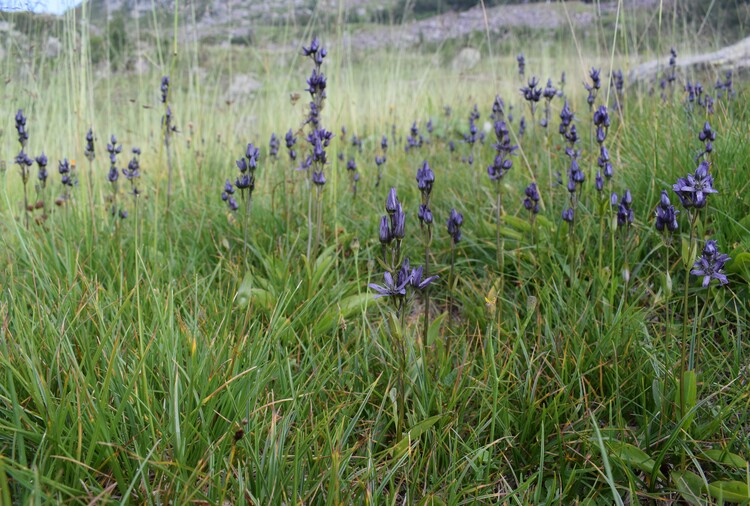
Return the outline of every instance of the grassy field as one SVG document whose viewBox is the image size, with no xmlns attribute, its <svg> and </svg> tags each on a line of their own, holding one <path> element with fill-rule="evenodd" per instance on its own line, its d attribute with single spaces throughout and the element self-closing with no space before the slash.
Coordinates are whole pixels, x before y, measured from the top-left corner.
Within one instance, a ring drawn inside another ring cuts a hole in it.
<svg viewBox="0 0 750 506">
<path fill-rule="evenodd" d="M 164 39 L 148 55 L 159 71 L 115 74 L 91 64 L 86 32 L 64 39 L 65 49 L 55 61 L 36 56 L 5 60 L 0 107 L 1 211 L 0 333 L 0 504 L 632 504 L 749 502 L 748 329 L 750 322 L 750 148 L 747 143 L 750 89 L 737 75 L 732 98 L 715 96 L 715 75 L 679 75 L 662 99 L 658 83 L 629 84 L 620 95 L 610 86 L 609 73 L 639 61 L 626 36 L 596 52 L 578 50 L 575 42 L 524 45 L 527 79 L 519 78 L 515 52 L 486 51 L 478 68 L 456 75 L 439 52 L 382 50 L 365 56 L 328 37 L 322 70 L 329 80 L 320 124 L 335 135 L 327 148 L 326 186 L 311 187 L 309 171 L 294 170 L 310 153 L 307 84 L 314 63 L 299 53 L 312 39 L 312 25 L 300 40 L 288 35 L 295 52 L 179 45 L 176 58 Z M 601 68 L 602 85 L 594 106 L 609 105 L 605 144 L 615 173 L 600 192 L 594 187 L 600 150 L 585 88 L 590 67 Z M 426 290 L 408 288 L 408 296 L 374 298 L 386 269 L 396 274 L 405 256 L 438 277 Z M 552 98 L 548 132 L 540 124 L 545 98 L 533 117 L 518 91 L 533 74 L 558 86 L 562 70 L 568 74 L 563 97 Z M 260 147 L 255 189 L 248 203 L 236 189 L 237 212 L 220 198 L 226 178 L 234 182 L 248 142 Z M 703 209 L 684 208 L 672 186 L 707 160 L 715 189 Z M 487 177 L 497 151 L 492 107 L 496 94 L 504 99 L 512 165 L 498 183 Z M 405 234 L 395 257 L 379 240 L 379 227 L 392 186 L 405 212 Z M 26 212 L 14 116 L 21 108 L 26 119 L 28 156 L 47 155 L 49 177 L 42 188 L 36 163 L 29 168 Z M 575 113 L 577 162 L 585 178 L 570 199 L 568 142 L 557 132 L 565 99 Z M 725 263 L 726 284 L 689 274 L 710 239 L 732 259 Z M 426 160 L 434 172 L 431 233 L 417 219 L 421 198 L 415 176 Z M 661 234 L 653 224 L 662 189 L 678 211 L 678 231 Z M 225 91 L 237 75 L 251 72 L 261 85 L 251 96 L 229 97 Z M 122 145 L 116 201 L 108 178 L 110 134 Z M 701 79 L 715 101 L 711 109 L 688 102 L 687 80 Z M 165 147 L 161 76 L 171 76 L 167 100 L 175 127 Z M 139 146 L 140 193 L 135 199 L 123 172 Z M 57 160 L 73 159 L 78 185 L 62 187 Z M 452 208 L 463 214 L 462 239 L 455 243 L 445 228 Z M 537 182 L 540 211 L 535 217 L 523 205 L 526 187 Z M 474 104 L 484 142 L 465 143 Z M 375 160 L 385 134 L 389 143 L 379 185 Z M 414 121 L 425 141 L 421 147 L 404 150 Z M 708 155 L 699 136 L 707 120 L 716 136 Z M 292 128 L 298 159 L 290 160 L 283 137 Z M 89 127 L 95 136 L 93 164 L 84 155 Z M 269 156 L 270 133 L 282 138 L 278 157 Z M 666 66 L 673 37 L 665 34 L 660 55 Z M 349 158 L 358 166 L 357 192 L 353 194 Z M 626 189 L 633 197 L 618 224 Z M 569 207 L 575 212 L 572 224 L 560 218 Z"/>
</svg>

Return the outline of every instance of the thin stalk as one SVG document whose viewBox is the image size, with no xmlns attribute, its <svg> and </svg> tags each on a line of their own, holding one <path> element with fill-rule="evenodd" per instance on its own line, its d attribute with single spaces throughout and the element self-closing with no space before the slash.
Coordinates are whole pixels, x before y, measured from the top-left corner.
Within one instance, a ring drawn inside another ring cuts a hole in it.
<svg viewBox="0 0 750 506">
<path fill-rule="evenodd" d="M 426 347 L 429 325 L 429 305 L 430 301 L 429 294 L 429 286 L 424 289 L 424 315 L 422 339 L 422 347 Z M 425 258 L 423 270 L 425 280 L 429 276 L 428 272 L 429 272 L 430 247 L 431 235 L 430 225 L 425 225 Z"/>
<path fill-rule="evenodd" d="M 173 171 L 169 138 L 170 138 L 169 130 L 169 126 L 166 122 L 166 114 L 165 117 L 165 124 L 164 143 L 167 157 L 168 175 L 167 197 L 166 208 L 168 213 L 170 209 L 171 194 L 172 192 L 172 175 Z"/>
<path fill-rule="evenodd" d="M 456 244 L 455 241 L 451 241 L 451 260 L 449 276 L 448 287 L 448 299 L 447 303 L 448 317 L 448 324 L 450 327 L 452 312 L 452 298 L 454 273 L 455 257 Z M 450 340 L 448 346 L 448 355 L 450 350 Z"/>
<path fill-rule="evenodd" d="M 315 242 L 313 250 L 313 255 L 316 256 L 321 242 L 322 226 L 322 213 L 323 209 L 322 194 L 322 188 L 318 186 L 316 190 L 317 194 L 317 208 L 316 215 L 317 221 Z"/>
<path fill-rule="evenodd" d="M 29 216 L 27 186 L 27 178 L 28 177 L 24 176 L 23 186 L 24 190 L 24 221 L 25 227 L 28 231 L 29 225 Z M 22 171 L 25 170 L 22 166 Z"/>
<path fill-rule="evenodd" d="M 308 178 L 308 238 L 307 245 L 306 254 L 308 261 L 311 257 L 312 246 L 313 228 L 313 219 L 312 192 L 313 190 L 312 185 L 312 181 Z M 312 170 L 311 168 L 307 170 Z"/>
<path fill-rule="evenodd" d="M 244 189 L 243 191 L 243 198 L 245 201 L 245 216 L 243 222 L 243 240 L 244 258 L 246 263 L 247 263 L 249 256 L 248 234 L 248 230 L 250 219 L 251 210 L 252 194 L 248 189 L 247 197 L 245 199 Z"/>
<path fill-rule="evenodd" d="M 94 191 L 93 185 L 94 173 L 93 162 L 90 158 L 88 164 L 89 168 L 88 187 L 88 192 L 90 212 L 91 219 L 92 225 L 92 230 L 95 238 L 96 236 L 96 222 L 93 193 Z"/>
</svg>

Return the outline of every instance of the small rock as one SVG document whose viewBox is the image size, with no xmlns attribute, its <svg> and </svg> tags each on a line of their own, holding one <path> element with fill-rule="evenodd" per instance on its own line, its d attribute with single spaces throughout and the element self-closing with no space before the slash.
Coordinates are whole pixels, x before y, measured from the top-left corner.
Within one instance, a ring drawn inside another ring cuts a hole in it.
<svg viewBox="0 0 750 506">
<path fill-rule="evenodd" d="M 62 49 L 62 44 L 58 38 L 50 36 L 47 41 L 45 47 L 45 51 L 47 58 L 54 59 L 58 57 Z"/>
<path fill-rule="evenodd" d="M 227 91 L 227 100 L 232 101 L 252 95 L 262 87 L 261 83 L 255 79 L 251 74 L 236 74 L 234 77 Z"/>
<path fill-rule="evenodd" d="M 453 60 L 451 65 L 453 70 L 457 72 L 465 72 L 475 67 L 481 61 L 481 54 L 479 50 L 470 47 L 466 47 L 459 52 Z"/>
</svg>

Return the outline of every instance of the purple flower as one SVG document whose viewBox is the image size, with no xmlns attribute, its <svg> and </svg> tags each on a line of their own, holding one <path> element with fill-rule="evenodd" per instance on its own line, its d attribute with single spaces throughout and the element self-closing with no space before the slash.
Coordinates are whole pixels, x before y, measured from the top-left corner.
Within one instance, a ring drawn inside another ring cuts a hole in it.
<svg viewBox="0 0 750 506">
<path fill-rule="evenodd" d="M 429 196 L 432 190 L 433 185 L 435 178 L 435 176 L 427 161 L 424 161 L 422 167 L 417 170 L 416 179 L 420 192 L 425 196 Z"/>
<path fill-rule="evenodd" d="M 420 220 L 420 224 L 427 225 L 431 225 L 433 221 L 433 216 L 429 206 L 425 204 L 421 204 L 418 211 L 418 219 Z"/>
<path fill-rule="evenodd" d="M 312 178 L 313 183 L 318 186 L 322 186 L 326 184 L 326 180 L 322 170 L 320 171 L 313 171 Z"/>
<path fill-rule="evenodd" d="M 15 124 L 18 135 L 18 140 L 22 147 L 25 147 L 28 140 L 28 132 L 26 129 L 26 118 L 23 114 L 23 110 L 19 109 L 15 117 Z"/>
<path fill-rule="evenodd" d="M 520 89 L 521 92 L 524 98 L 527 102 L 534 103 L 538 102 L 541 98 L 542 94 L 542 90 L 538 87 L 539 81 L 537 77 L 533 76 L 528 82 L 527 86 Z"/>
<path fill-rule="evenodd" d="M 419 266 L 411 271 L 409 278 L 409 283 L 414 289 L 419 290 L 423 290 L 429 286 L 433 282 L 439 278 L 435 275 L 422 279 L 423 271 L 423 266 Z"/>
<path fill-rule="evenodd" d="M 95 159 L 94 136 L 91 127 L 86 134 L 86 145 L 84 154 L 87 159 L 91 162 Z"/>
<path fill-rule="evenodd" d="M 277 158 L 280 145 L 280 140 L 275 133 L 272 133 L 269 142 L 269 155 L 272 157 Z"/>
<path fill-rule="evenodd" d="M 516 58 L 517 59 L 518 69 L 519 76 L 523 77 L 525 74 L 525 67 L 526 63 L 524 54 L 520 53 Z"/>
<path fill-rule="evenodd" d="M 379 285 L 371 283 L 367 286 L 377 292 L 374 298 L 385 297 L 402 297 L 406 295 L 406 287 L 410 280 L 410 277 L 408 277 L 400 283 L 394 280 L 393 275 L 389 272 L 384 272 L 384 285 Z"/>
<path fill-rule="evenodd" d="M 161 93 L 161 101 L 162 103 L 166 103 L 167 101 L 170 81 L 168 76 L 163 76 L 165 77 L 162 77 L 160 89 Z"/>
<path fill-rule="evenodd" d="M 525 190 L 526 197 L 523 202 L 525 208 L 535 214 L 539 213 L 539 207 L 538 203 L 540 199 L 536 183 L 532 182 Z"/>
<path fill-rule="evenodd" d="M 686 178 L 679 178 L 677 182 L 673 185 L 673 189 L 678 196 L 682 204 L 686 208 L 694 207 L 699 209 L 706 205 L 706 195 L 719 192 L 713 188 L 713 178 L 708 171 L 710 166 L 708 162 L 702 161 L 697 168 L 694 174 L 688 174 Z"/>
<path fill-rule="evenodd" d="M 702 286 L 708 287 L 712 279 L 717 280 L 720 285 L 728 284 L 728 280 L 725 274 L 723 274 L 722 270 L 726 262 L 731 258 L 725 254 L 719 253 L 716 241 L 708 240 L 704 247 L 702 255 L 695 263 L 690 273 L 696 276 L 703 277 Z"/>
<path fill-rule="evenodd" d="M 396 211 L 391 215 L 391 229 L 393 237 L 398 240 L 402 240 L 405 236 L 405 214 L 402 207 L 400 201 L 397 205 Z"/>
<path fill-rule="evenodd" d="M 679 212 L 671 204 L 666 190 L 662 190 L 661 195 L 660 202 L 656 209 L 656 219 L 655 226 L 657 230 L 661 232 L 665 230 L 672 232 L 678 231 L 678 223 L 676 217 Z"/>
<path fill-rule="evenodd" d="M 379 229 L 379 239 L 382 245 L 386 245 L 392 241 L 393 237 L 389 224 L 388 216 L 384 215 L 381 218 Z"/>
<path fill-rule="evenodd" d="M 454 208 L 451 211 L 449 217 L 447 221 L 447 228 L 448 232 L 451 237 L 454 244 L 457 243 L 461 240 L 461 227 L 463 223 L 463 215 Z"/>
<path fill-rule="evenodd" d="M 385 205 L 385 209 L 389 215 L 393 215 L 397 211 L 399 204 L 395 187 L 391 187 L 388 194 Z"/>
<path fill-rule="evenodd" d="M 550 101 L 556 96 L 557 92 L 556 88 L 554 87 L 552 83 L 552 79 L 548 79 L 546 86 L 543 90 L 542 93 L 543 97 L 549 101 Z"/>
<path fill-rule="evenodd" d="M 40 156 L 36 157 L 36 162 L 38 166 L 38 178 L 40 181 L 43 188 L 46 183 L 48 177 L 48 173 L 47 169 L 48 159 L 43 151 Z"/>
<path fill-rule="evenodd" d="M 574 219 L 574 213 L 573 209 L 569 207 L 562 212 L 562 220 L 571 224 L 573 223 Z"/>
</svg>

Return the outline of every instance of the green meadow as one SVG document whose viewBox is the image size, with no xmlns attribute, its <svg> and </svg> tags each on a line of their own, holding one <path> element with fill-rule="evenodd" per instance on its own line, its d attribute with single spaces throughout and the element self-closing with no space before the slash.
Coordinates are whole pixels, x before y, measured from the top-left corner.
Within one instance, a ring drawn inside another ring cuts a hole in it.
<svg viewBox="0 0 750 506">
<path fill-rule="evenodd" d="M 750 501 L 748 361 L 750 354 L 750 89 L 742 72 L 734 73 L 732 91 L 714 89 L 724 70 L 675 68 L 675 80 L 660 87 L 673 46 L 679 60 L 727 43 L 709 16 L 693 21 L 670 7 L 626 11 L 617 3 L 586 29 L 518 30 L 408 48 L 357 49 L 342 35 L 372 26 L 333 20 L 259 27 L 257 44 L 210 44 L 188 37 L 172 37 L 171 26 L 190 21 L 190 11 L 158 13 L 124 24 L 129 43 L 90 30 L 88 4 L 52 22 L 24 17 L 24 39 L 6 39 L 0 96 L 0 504 L 602 504 L 746 504 Z M 312 152 L 308 83 L 314 63 L 302 53 L 316 35 L 328 51 L 320 67 L 327 80 L 319 127 L 332 132 L 325 165 L 296 170 Z M 423 289 L 407 284 L 380 298 L 370 284 L 385 285 L 384 272 L 396 278 L 405 257 L 437 279 Z M 225 182 L 234 183 L 249 142 L 260 148 L 253 191 L 234 187 L 235 211 L 222 198 Z M 550 99 L 549 127 L 543 127 L 545 97 L 533 115 L 520 90 L 534 76 L 562 91 Z M 426 161 L 432 169 L 431 226 L 419 220 L 417 173 Z M 675 231 L 659 231 L 654 225 L 663 189 L 677 212 Z M 385 202 L 394 187 L 405 216 L 403 239 L 396 238 Z M 504 140 L 513 166 L 494 182 L 487 175 Z M 565 101 L 574 114 L 578 140 L 572 143 L 558 132 Z M 632 81 L 630 71 L 651 58 L 661 61 L 659 77 Z M 482 55 L 478 65 L 458 71 L 452 61 L 469 44 Z M 48 158 L 46 181 L 39 178 L 39 164 L 17 164 L 19 152 Z M 602 143 L 614 173 L 595 188 Z M 591 67 L 601 70 L 601 86 L 590 109 L 587 99 Z M 461 239 L 456 242 L 445 227 L 452 209 L 462 214 Z M 598 139 L 593 112 L 607 106 L 606 140 Z M 124 172 L 138 147 L 137 196 Z M 538 214 L 523 205 L 530 183 L 538 185 Z M 107 145 L 114 134 L 123 151 L 115 156 L 115 185 Z M 50 33 L 62 42 L 54 58 L 42 49 Z M 694 201 L 702 184 L 702 204 L 684 207 L 674 185 Z M 58 161 L 69 160 L 71 186 L 62 185 Z M 21 146 L 15 118 L 21 109 L 28 138 Z M 685 86 L 698 80 L 705 90 L 691 102 Z M 297 138 L 292 161 L 283 138 L 289 130 Z M 584 4 L 558 2 L 549 7 L 571 13 Z M 466 142 L 475 105 L 477 142 Z M 415 123 L 422 146 L 406 149 Z M 572 183 L 570 146 L 582 180 Z M 619 91 L 609 76 L 621 69 L 625 86 Z M 94 136 L 94 158 L 85 156 L 89 128 Z M 271 133 L 281 139 L 277 157 L 269 152 Z M 707 154 L 704 133 L 707 121 L 715 137 Z M 323 170 L 326 185 L 311 184 L 313 170 Z M 165 103 L 159 87 L 164 75 L 170 77 Z M 520 77 L 516 56 L 525 54 L 525 75 Z M 496 123 L 504 120 L 507 134 L 496 138 Z M 492 110 L 497 95 L 504 101 L 502 114 Z M 167 105 L 174 130 L 164 129 Z M 390 235 L 382 242 L 381 216 Z M 699 171 L 704 160 L 712 181 Z M 142 59 L 142 71 L 127 66 Z"/>
</svg>

